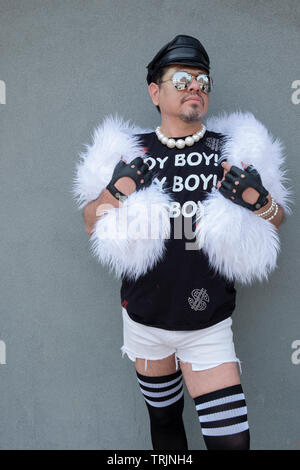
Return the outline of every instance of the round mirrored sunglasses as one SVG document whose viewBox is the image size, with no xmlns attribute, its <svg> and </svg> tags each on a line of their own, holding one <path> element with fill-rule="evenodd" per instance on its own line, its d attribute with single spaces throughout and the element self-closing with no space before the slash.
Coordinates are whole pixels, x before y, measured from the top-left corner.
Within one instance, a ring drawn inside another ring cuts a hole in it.
<svg viewBox="0 0 300 470">
<path fill-rule="evenodd" d="M 190 73 L 183 71 L 176 71 L 170 79 L 162 81 L 161 83 L 172 81 L 176 89 L 180 91 L 188 88 L 191 84 L 194 77 L 200 85 L 200 89 L 205 93 L 210 93 L 213 85 L 213 81 L 211 77 L 205 74 L 200 74 L 196 76 L 190 74 Z"/>
</svg>

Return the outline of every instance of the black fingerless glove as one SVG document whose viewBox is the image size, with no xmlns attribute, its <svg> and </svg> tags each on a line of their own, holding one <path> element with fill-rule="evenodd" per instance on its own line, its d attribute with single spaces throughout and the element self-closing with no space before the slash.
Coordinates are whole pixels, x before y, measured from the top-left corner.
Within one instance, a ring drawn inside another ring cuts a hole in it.
<svg viewBox="0 0 300 470">
<path fill-rule="evenodd" d="M 223 196 L 229 199 L 233 202 L 250 210 L 255 211 L 266 205 L 268 202 L 267 196 L 268 192 L 262 184 L 261 177 L 253 165 L 249 165 L 245 170 L 242 170 L 236 166 L 232 165 L 230 171 L 226 173 L 225 178 L 222 182 L 219 190 Z M 242 198 L 242 194 L 249 186 L 255 189 L 260 193 L 257 200 L 253 205 L 247 202 Z M 235 185 L 235 181 L 239 181 L 239 185 Z M 236 190 L 236 192 L 232 192 L 232 188 Z"/>
<path fill-rule="evenodd" d="M 119 161 L 115 168 L 110 182 L 106 187 L 114 197 L 120 200 L 121 198 L 124 199 L 129 196 L 124 194 L 119 190 L 114 185 L 120 178 L 125 177 L 129 177 L 133 179 L 136 185 L 136 191 L 141 189 L 150 185 L 152 180 L 153 175 L 148 166 L 141 157 L 137 157 L 128 164 L 122 160 Z M 140 174 L 136 173 L 140 169 Z M 143 180 L 143 182 L 140 181 Z"/>
</svg>

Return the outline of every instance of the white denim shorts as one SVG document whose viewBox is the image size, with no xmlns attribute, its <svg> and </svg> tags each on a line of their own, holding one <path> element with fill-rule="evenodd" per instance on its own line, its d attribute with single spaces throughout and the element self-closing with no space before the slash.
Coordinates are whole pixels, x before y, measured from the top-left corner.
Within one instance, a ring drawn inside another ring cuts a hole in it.
<svg viewBox="0 0 300 470">
<path fill-rule="evenodd" d="M 137 358 L 145 359 L 145 370 L 147 370 L 147 360 L 157 360 L 165 358 L 175 353 L 176 371 L 178 368 L 178 361 L 191 363 L 193 371 L 203 370 L 212 368 L 227 362 L 239 362 L 240 373 L 242 373 L 241 362 L 236 356 L 231 325 L 233 320 L 230 317 L 210 327 L 203 329 L 188 331 L 172 331 L 149 326 L 136 322 L 130 318 L 126 309 L 122 306 L 123 324 L 123 346 L 121 347 L 122 357 L 126 354 L 132 362 Z"/>
</svg>

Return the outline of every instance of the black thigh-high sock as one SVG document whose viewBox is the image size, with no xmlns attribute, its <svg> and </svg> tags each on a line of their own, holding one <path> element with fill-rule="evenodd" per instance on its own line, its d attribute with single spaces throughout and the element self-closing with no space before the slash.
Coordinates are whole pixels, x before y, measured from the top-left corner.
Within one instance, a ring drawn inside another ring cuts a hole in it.
<svg viewBox="0 0 300 470">
<path fill-rule="evenodd" d="M 182 416 L 184 405 L 184 394 L 181 369 L 172 374 L 158 377 L 150 377 L 142 375 L 136 371 L 138 381 L 148 409 L 150 420 L 151 435 L 153 450 L 187 450 L 188 446 Z"/>
<path fill-rule="evenodd" d="M 239 384 L 214 391 L 194 398 L 195 405 L 197 410 L 204 440 L 208 450 L 250 450 L 250 435 L 247 417 L 247 408 L 245 398 L 241 384 Z"/>
</svg>

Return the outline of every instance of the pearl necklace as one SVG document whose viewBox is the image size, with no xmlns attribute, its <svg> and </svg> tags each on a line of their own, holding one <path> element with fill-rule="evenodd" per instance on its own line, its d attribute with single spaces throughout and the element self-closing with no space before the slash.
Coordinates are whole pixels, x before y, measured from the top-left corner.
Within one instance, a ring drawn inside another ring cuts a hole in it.
<svg viewBox="0 0 300 470">
<path fill-rule="evenodd" d="M 206 127 L 202 124 L 201 130 L 197 132 L 191 136 L 189 136 L 184 139 L 180 138 L 176 140 L 172 138 L 169 138 L 163 135 L 161 131 L 159 125 L 156 129 L 155 132 L 160 142 L 170 148 L 178 147 L 176 148 L 181 149 L 183 149 L 187 144 L 187 146 L 191 146 L 196 142 L 197 142 L 203 137 L 206 130 Z"/>
</svg>

